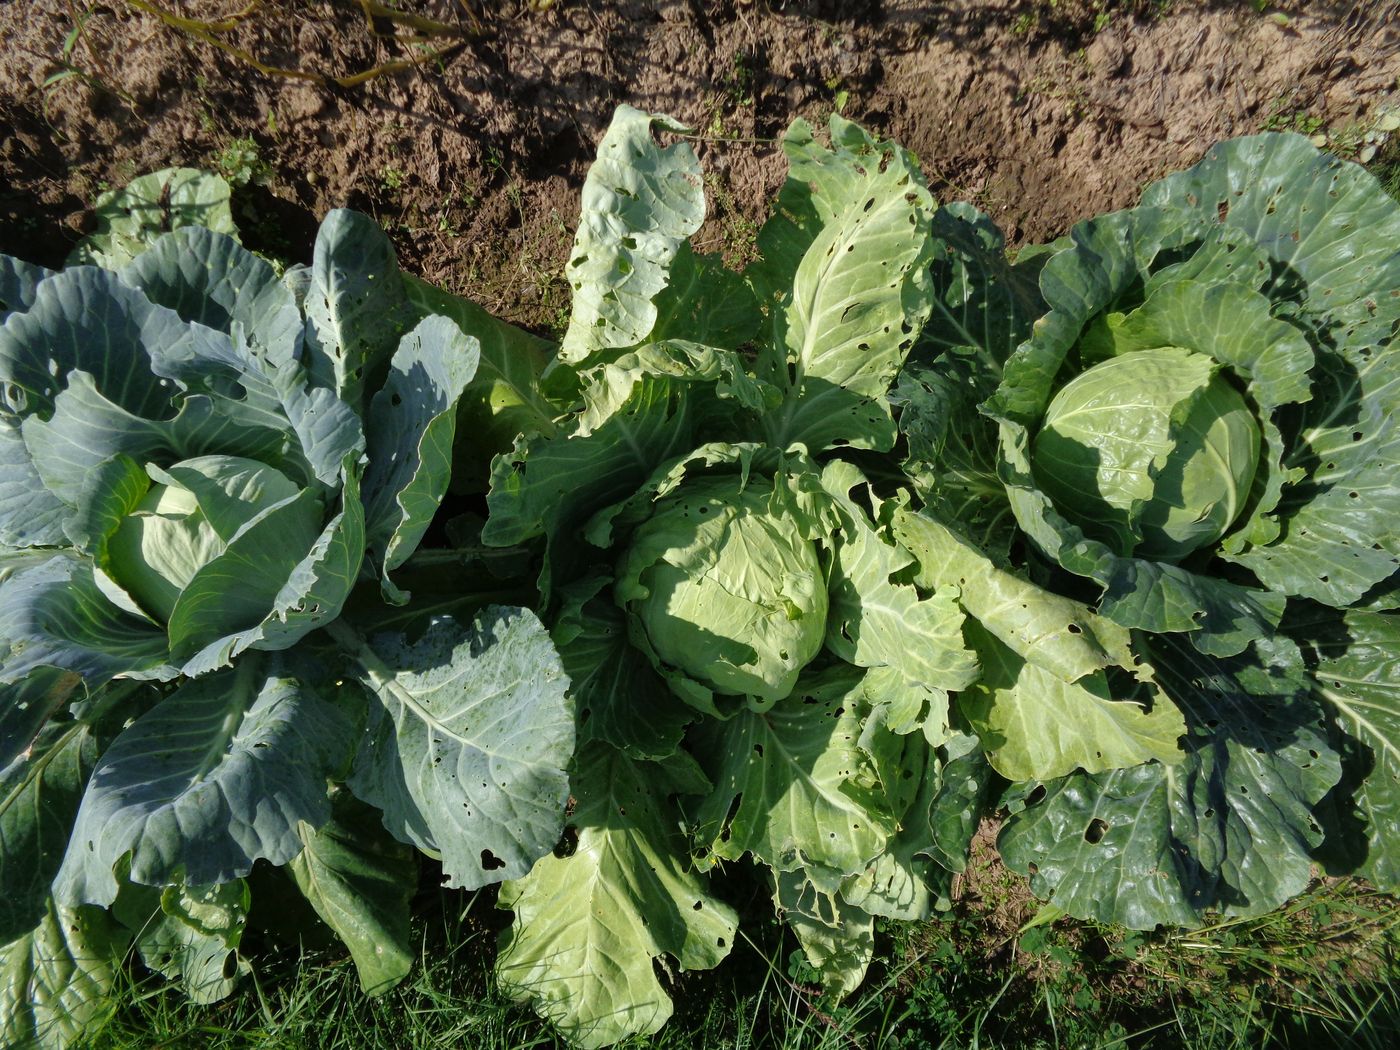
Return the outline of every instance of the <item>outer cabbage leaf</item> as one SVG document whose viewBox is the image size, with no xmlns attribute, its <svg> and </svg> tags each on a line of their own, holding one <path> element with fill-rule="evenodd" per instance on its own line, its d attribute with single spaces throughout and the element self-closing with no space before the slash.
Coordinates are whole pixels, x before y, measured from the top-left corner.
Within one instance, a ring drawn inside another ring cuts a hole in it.
<svg viewBox="0 0 1400 1050">
<path fill-rule="evenodd" d="M 11 312 L 28 310 L 33 304 L 37 285 L 43 280 L 53 275 L 54 271 L 10 256 L 0 254 L 0 323 Z"/>
<path fill-rule="evenodd" d="M 687 242 L 681 242 L 671 263 L 668 282 L 655 298 L 657 317 L 649 338 L 651 342 L 681 339 L 712 347 L 734 350 L 751 340 L 758 332 L 763 318 L 753 292 L 742 276 L 727 268 L 719 256 L 695 253 Z"/>
<path fill-rule="evenodd" d="M 289 367 L 299 358 L 304 324 L 294 298 L 267 261 L 241 248 L 235 240 L 200 226 L 189 226 L 161 238 L 118 273 L 122 281 L 141 290 L 151 302 L 175 311 L 185 321 L 198 323 L 231 335 L 237 325 L 257 356 L 273 371 Z"/>
<path fill-rule="evenodd" d="M 1400 616 L 1360 612 L 1337 613 L 1312 608 L 1291 609 L 1284 626 L 1313 656 L 1313 692 L 1330 709 L 1335 743 L 1343 759 L 1342 779 L 1332 793 L 1332 804 L 1322 856 L 1333 870 L 1361 875 L 1386 893 L 1400 888 L 1400 847 L 1395 830 L 1400 821 L 1400 662 Z"/>
<path fill-rule="evenodd" d="M 306 847 L 290 863 L 290 873 L 315 911 L 349 949 L 364 993 L 377 996 L 396 986 L 410 971 L 415 957 L 410 926 L 409 903 L 416 886 L 418 868 L 413 850 L 387 835 L 376 812 L 343 790 L 334 797 L 332 819 L 318 829 L 303 821 L 297 828 Z"/>
<path fill-rule="evenodd" d="M 767 303 L 771 330 L 764 335 L 759 374 L 785 389 L 783 405 L 763 421 L 768 442 L 780 448 L 800 441 L 814 452 L 839 443 L 887 450 L 896 439 L 886 395 L 932 306 L 928 270 L 933 244 L 928 232 L 933 203 L 913 158 L 894 144 L 878 142 L 835 114 L 831 121 L 832 151 L 823 156 L 804 120 L 795 122 L 782 141 L 792 169 L 775 214 L 759 235 L 762 262 L 754 266 L 754 283 Z"/>
<path fill-rule="evenodd" d="M 476 491 L 485 489 L 489 481 L 489 456 L 509 451 L 518 435 L 553 434 L 556 409 L 540 392 L 539 379 L 552 348 L 548 342 L 494 317 L 474 303 L 431 286 L 409 274 L 402 275 L 409 302 L 419 318 L 434 314 L 449 317 L 464 333 L 478 341 L 480 357 L 476 373 L 459 401 L 451 483 L 452 491 Z"/>
<path fill-rule="evenodd" d="M 788 926 L 794 933 L 809 962 L 816 970 L 826 991 L 840 998 L 852 993 L 863 981 L 874 951 L 874 921 L 872 915 L 823 890 L 809 880 L 803 871 L 775 872 L 774 904 Z"/>
<path fill-rule="evenodd" d="M 839 665 L 804 676 L 793 695 L 762 714 L 744 710 L 723 723 L 702 723 L 694 750 L 715 765 L 710 775 L 716 787 L 697 807 L 695 837 L 702 850 L 701 867 L 711 867 L 721 859 L 736 860 L 748 853 L 779 872 L 818 867 L 831 871 L 836 879 L 859 871 L 882 852 L 896 825 L 869 757 L 859 746 L 863 719 L 860 670 Z"/>
<path fill-rule="evenodd" d="M 553 578 L 569 579 L 568 567 L 583 560 L 575 534 L 597 508 L 629 497 L 662 463 L 693 448 L 692 404 L 686 384 L 649 374 L 640 380 L 621 404 L 586 431 L 518 442 L 514 453 L 498 457 L 493 465 L 489 516 L 481 538 L 490 546 L 511 546 L 541 535 L 547 537 L 547 556 L 539 585 L 547 603 Z"/>
<path fill-rule="evenodd" d="M 412 323 L 412 312 L 393 248 L 383 230 L 369 216 L 339 208 L 327 214 L 319 228 L 304 303 L 309 371 L 315 384 L 333 390 L 358 411 L 362 406 L 364 382 L 398 346 L 400 337 Z"/>
<path fill-rule="evenodd" d="M 979 681 L 959 698 L 959 709 L 979 735 L 993 767 L 1010 781 L 1054 779 L 1081 769 L 1088 773 L 1133 766 L 1153 760 L 1175 764 L 1182 756 L 1178 741 L 1187 731 L 1180 711 L 1167 697 L 1139 683 L 1136 691 L 1147 706 L 1137 698 L 1117 696 L 1105 676 L 1098 672 L 1069 683 L 1020 656 L 974 623 L 966 630 L 981 659 L 983 672 Z"/>
<path fill-rule="evenodd" d="M 1031 889 L 1071 915 L 1145 930 L 1161 924 L 1197 926 L 1211 910 L 1238 917 L 1264 914 L 1305 889 L 1311 878 L 1311 855 L 1323 837 L 1313 810 L 1340 777 L 1339 759 L 1328 743 L 1321 707 L 1309 697 L 1297 647 L 1282 637 L 1256 643 L 1259 654 L 1215 662 L 1168 635 L 1154 641 L 1161 685 L 1183 711 L 1188 727 L 1183 761 L 1174 767 L 1155 762 L 1099 774 L 1076 774 L 1045 784 L 1045 796 L 1008 820 L 998 844 L 1011 868 L 1031 874 Z"/>
<path fill-rule="evenodd" d="M 186 167 L 172 167 L 141 176 L 122 188 L 107 191 L 100 195 L 94 208 L 97 228 L 80 242 L 69 256 L 68 265 L 91 264 L 115 271 L 143 253 L 166 232 L 185 227 L 205 227 L 236 239 L 238 233 L 230 208 L 231 189 L 225 180 L 213 173 Z"/>
<path fill-rule="evenodd" d="M 667 283 L 669 267 L 679 248 L 702 224 L 705 208 L 700 168 L 691 145 L 681 142 L 661 149 L 652 138 L 653 127 L 682 130 L 666 118 L 650 115 L 624 105 L 617 108 L 582 190 L 580 224 L 565 274 L 575 294 L 569 323 L 559 348 L 559 360 L 577 368 L 604 351 L 629 347 L 644 341 L 655 327 L 658 314 L 656 298 Z"/>
<path fill-rule="evenodd" d="M 17 760 L 25 761 L 48 722 L 69 704 L 82 685 L 81 678 L 75 674 L 45 667 L 37 669 L 16 683 L 0 687 L 0 770 L 4 770 Z M 4 635 L 0 635 L 0 660 L 3 660 Z M 0 604 L 4 601 L 3 579 L 0 579 Z"/>
<path fill-rule="evenodd" d="M 34 929 L 0 948 L 0 1040 L 5 1046 L 61 1050 L 77 1041 L 91 1024 L 103 1016 L 108 1008 L 108 997 L 131 936 L 104 911 L 92 907 L 66 908 L 50 903 L 43 918 Z"/>
<path fill-rule="evenodd" d="M 685 726 L 696 718 L 695 712 L 677 697 L 653 667 L 647 655 L 630 641 L 625 614 L 605 593 L 612 581 L 604 576 L 592 576 L 562 589 L 562 607 L 551 633 L 571 683 L 572 694 L 577 705 L 579 742 L 601 739 L 637 759 L 664 759 L 678 751 Z"/>
<path fill-rule="evenodd" d="M 933 516 L 900 508 L 893 515 L 892 530 L 898 540 L 918 561 L 917 585 L 927 589 L 949 586 L 959 587 L 959 602 L 982 626 L 1013 652 L 1069 683 L 1110 666 L 1133 667 L 1137 661 L 1129 646 L 1129 632 L 1095 614 L 1085 605 L 1047 590 L 996 565 L 971 542 Z"/>
<path fill-rule="evenodd" d="M 181 882 L 163 889 L 125 884 L 112 908 L 113 915 L 133 933 L 136 948 L 146 966 L 170 980 L 178 980 L 192 1002 L 207 1005 L 231 995 L 240 977 L 251 971 L 248 963 L 240 958 L 237 951 L 245 927 L 250 898 L 248 885 L 242 879 L 213 886 L 194 887 Z"/>
<path fill-rule="evenodd" d="M 367 437 L 368 463 L 363 490 L 368 548 L 381 565 L 386 592 L 402 602 L 398 592 L 388 582 L 388 574 L 411 555 L 427 530 L 447 489 L 451 472 L 457 403 L 476 371 L 481 349 L 475 339 L 464 335 L 452 319 L 430 315 L 405 335 L 392 359 L 387 382 L 371 401 Z"/>
<path fill-rule="evenodd" d="M 291 676 L 278 660 L 245 659 L 234 669 L 188 682 L 125 729 L 102 755 L 85 794 L 54 889 L 55 898 L 66 904 L 110 904 L 119 893 L 115 867 L 129 856 L 132 882 L 160 886 L 180 874 L 195 886 L 224 882 L 246 875 L 258 859 L 283 865 L 303 848 L 296 829 L 300 820 L 319 826 L 330 817 L 325 781 L 343 769 L 354 735 L 348 718 L 301 679 Z"/>
<path fill-rule="evenodd" d="M 497 976 L 504 989 L 519 999 L 527 998 L 577 1046 L 603 1047 L 630 1035 L 651 1035 L 671 1016 L 672 1002 L 657 978 L 655 960 L 670 954 L 687 970 L 712 968 L 722 962 L 734 940 L 738 920 L 731 908 L 709 896 L 704 878 L 690 871 L 684 841 L 678 831 L 680 813 L 668 795 L 704 791 L 704 782 L 681 761 L 664 765 L 634 761 L 606 744 L 594 741 L 580 750 L 570 779 L 577 802 L 569 822 L 578 839 L 571 853 L 546 855 L 525 878 L 503 885 L 499 906 L 515 910 L 515 921 L 501 939 Z"/>
<path fill-rule="evenodd" d="M 342 623 L 331 630 L 359 667 L 359 677 L 375 698 L 348 784 L 355 795 L 383 810 L 385 827 L 401 841 L 440 853 L 448 885 L 474 888 L 522 875 L 557 842 L 569 789 L 565 772 L 575 744 L 574 708 L 560 659 L 541 623 L 527 610 L 489 606 L 466 630 L 450 618 L 436 619 L 414 643 L 399 635 L 378 636 L 366 643 Z"/>
<path fill-rule="evenodd" d="M 72 723 L 49 725 L 25 756 L 0 771 L 0 943 L 6 943 L 25 934 L 41 920 L 49 904 L 49 889 L 60 866 L 83 792 L 96 757 L 96 744 L 86 727 Z"/>
</svg>

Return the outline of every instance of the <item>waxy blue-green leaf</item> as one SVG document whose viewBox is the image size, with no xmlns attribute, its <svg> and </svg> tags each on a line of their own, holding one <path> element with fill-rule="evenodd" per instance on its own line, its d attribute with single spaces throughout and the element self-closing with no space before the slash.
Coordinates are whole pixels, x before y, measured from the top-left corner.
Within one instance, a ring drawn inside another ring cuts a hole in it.
<svg viewBox="0 0 1400 1050">
<path fill-rule="evenodd" d="M 636 761 L 596 740 L 579 750 L 570 782 L 577 803 L 569 819 L 571 852 L 559 851 L 540 860 L 526 877 L 504 884 L 499 905 L 515 911 L 513 926 L 503 934 L 496 977 L 508 995 L 528 1000 L 576 1046 L 601 1048 L 629 1036 L 654 1034 L 672 1014 L 672 1001 L 657 976 L 657 961 L 669 955 L 685 970 L 708 969 L 720 964 L 734 943 L 738 918 L 730 907 L 710 896 L 705 878 L 691 870 L 680 826 L 681 812 L 669 796 L 703 790 L 680 763 L 661 764 Z"/>
<path fill-rule="evenodd" d="M 1159 924 L 1198 926 L 1210 910 L 1233 916 L 1263 915 L 1304 890 L 1312 877 L 1312 854 L 1323 837 L 1313 810 L 1340 778 L 1340 763 L 1328 740 L 1321 706 L 1311 698 L 1297 647 L 1283 637 L 1257 643 L 1259 653 L 1224 661 L 1212 661 L 1178 638 L 1157 638 L 1153 654 L 1163 688 L 1182 710 L 1188 726 L 1183 760 L 1175 766 L 1154 762 L 1097 774 L 1078 773 L 1044 784 L 1045 796 L 1008 820 L 998 844 L 1009 867 L 1031 873 L 1031 890 L 1073 916 L 1148 930 Z"/>
<path fill-rule="evenodd" d="M 162 237 L 118 273 L 123 281 L 141 290 L 151 302 L 169 308 L 185 319 L 231 335 L 237 325 L 259 357 L 276 369 L 289 368 L 299 357 L 304 325 L 295 300 L 269 263 L 240 246 L 233 238 L 202 226 L 189 226 Z"/>
<path fill-rule="evenodd" d="M 65 541 L 64 521 L 69 511 L 68 507 L 45 488 L 25 444 L 21 427 L 17 420 L 0 415 L 0 546 L 28 548 L 59 545 Z"/>
<path fill-rule="evenodd" d="M 1395 832 L 1400 823 L 1400 616 L 1351 611 L 1343 615 L 1314 608 L 1291 609 L 1284 628 L 1316 656 L 1312 683 L 1315 695 L 1331 710 L 1331 721 L 1342 736 L 1336 743 L 1343 759 L 1343 776 L 1334 793 L 1338 819 L 1329 823 L 1322 858 L 1340 870 L 1362 876 L 1386 893 L 1400 888 L 1400 843 Z"/>
<path fill-rule="evenodd" d="M 369 216 L 339 208 L 327 214 L 318 231 L 303 308 L 307 319 L 305 338 L 308 368 L 315 384 L 332 390 L 357 410 L 362 407 L 364 379 L 393 352 L 413 318 L 394 250 L 386 234 Z"/>
<path fill-rule="evenodd" d="M 0 253 L 0 323 L 11 312 L 23 312 L 33 305 L 37 285 L 43 280 L 53 275 L 55 271 Z"/>
<path fill-rule="evenodd" d="M 203 354 L 218 356 L 217 344 L 228 339 L 220 333 L 188 325 L 174 311 L 150 303 L 139 291 L 123 284 L 113 272 L 80 266 L 55 275 L 37 285 L 33 306 L 26 312 L 11 314 L 0 328 L 0 381 L 14 388 L 5 397 L 14 410 L 26 413 L 50 409 L 71 372 L 87 372 L 114 403 L 137 416 L 155 420 L 171 416 L 171 389 L 162 375 L 165 363 Z"/>
<path fill-rule="evenodd" d="M 304 822 L 298 828 L 305 847 L 288 866 L 292 877 L 319 917 L 331 928 L 350 951 L 364 993 L 379 996 L 397 985 L 410 971 L 415 958 L 408 905 L 417 885 L 418 867 L 414 851 L 386 833 L 378 813 L 343 790 L 334 797 L 332 819 L 318 829 Z"/>
<path fill-rule="evenodd" d="M 69 255 L 68 266 L 91 264 L 115 271 L 142 254 L 167 233 L 181 228 L 207 228 L 235 239 L 238 233 L 230 209 L 231 187 L 218 174 L 188 167 L 171 167 L 138 177 L 125 186 L 103 192 L 93 208 L 98 227 L 83 238 Z"/>
<path fill-rule="evenodd" d="M 119 675 L 140 679 L 171 680 L 179 671 L 168 662 L 169 653 L 164 631 L 147 620 L 117 607 L 98 584 L 91 564 L 64 553 L 56 553 L 48 560 L 19 572 L 4 582 L 0 607 L 0 637 L 9 649 L 0 648 L 0 683 L 15 683 L 42 667 L 77 673 L 95 687 Z"/>
<path fill-rule="evenodd" d="M 353 742 L 351 721 L 304 680 L 292 677 L 276 664 L 246 658 L 235 669 L 189 681 L 123 731 L 104 753 L 91 778 L 54 891 L 60 902 L 110 904 L 117 896 L 116 866 L 129 856 L 131 881 L 147 885 L 164 885 L 178 872 L 195 886 L 224 882 L 246 875 L 258 859 L 280 866 L 301 851 L 298 822 L 319 826 L 331 815 L 325 781 L 344 766 Z"/>
<path fill-rule="evenodd" d="M 437 619 L 414 643 L 396 634 L 363 641 L 341 623 L 331 628 L 375 699 L 348 784 L 357 796 L 383 810 L 385 826 L 400 840 L 440 854 L 448 885 L 475 888 L 522 875 L 557 842 L 569 791 L 566 770 L 575 745 L 574 707 L 560 659 L 540 621 L 527 610 L 489 606 L 467 628 L 448 618 Z"/>
<path fill-rule="evenodd" d="M 342 509 L 331 518 L 287 574 L 262 619 L 244 630 L 209 641 L 185 659 L 181 672 L 192 677 L 228 665 L 234 656 L 248 649 L 275 651 L 289 648 L 310 632 L 336 620 L 354 584 L 364 552 L 364 510 L 360 500 L 357 457 L 351 452 L 343 464 Z M 216 575 L 231 587 L 237 573 L 225 578 L 220 570 Z M 217 591 L 214 571 L 207 580 L 212 594 Z M 220 569 L 236 567 L 238 558 L 224 562 Z M 256 559 L 258 552 L 251 550 L 243 552 Z M 188 637 L 197 642 L 199 637 L 192 633 Z M 191 610 L 192 621 L 198 610 Z"/>
<path fill-rule="evenodd" d="M 103 910 L 89 907 L 65 908 L 50 901 L 43 917 L 33 929 L 0 948 L 0 1045 L 37 1050 L 61 1050 L 78 1041 L 90 1025 L 105 1016 L 110 1007 L 109 996 L 131 936 Z"/>
<path fill-rule="evenodd" d="M 42 919 L 49 901 L 49 890 L 63 857 L 76 812 L 97 754 L 97 745 L 84 725 L 71 722 L 49 725 L 27 749 L 26 754 L 0 769 L 0 943 L 6 943 L 27 933 Z M 33 678 L 53 685 L 53 675 L 35 674 Z"/>
<path fill-rule="evenodd" d="M 700 229 L 706 208 L 699 165 L 691 145 L 681 142 L 662 148 L 653 139 L 653 129 L 682 130 L 667 118 L 651 115 L 624 105 L 617 108 L 582 190 L 580 223 L 565 275 L 573 291 L 572 312 L 558 352 L 560 361 L 580 367 L 605 350 L 632 347 L 647 338 L 657 324 L 657 295 L 666 287 L 670 265 L 682 243 Z"/>
<path fill-rule="evenodd" d="M 386 384 L 371 400 L 367 433 L 368 464 L 363 484 L 368 548 L 379 562 L 384 579 L 414 551 L 434 516 L 450 481 L 457 403 L 476 371 L 481 347 L 474 338 L 464 335 L 452 319 L 430 315 L 405 335 L 392 359 Z"/>
</svg>

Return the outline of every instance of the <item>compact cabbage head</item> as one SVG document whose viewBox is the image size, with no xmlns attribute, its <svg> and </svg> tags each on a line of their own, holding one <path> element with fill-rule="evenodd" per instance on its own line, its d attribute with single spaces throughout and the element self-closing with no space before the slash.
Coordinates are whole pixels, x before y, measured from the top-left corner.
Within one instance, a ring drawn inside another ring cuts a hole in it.
<svg viewBox="0 0 1400 1050">
<path fill-rule="evenodd" d="M 184 460 L 165 471 L 155 468 L 157 480 L 115 530 L 107 545 L 110 575 L 144 610 L 162 623 L 170 619 L 181 594 L 198 572 L 225 552 L 229 541 L 277 508 L 287 507 L 287 534 L 297 534 L 303 549 L 310 548 L 320 530 L 323 512 L 318 499 L 297 499 L 303 489 L 275 467 L 239 456 L 209 455 Z"/>
<path fill-rule="evenodd" d="M 748 697 L 753 706 L 764 708 L 791 694 L 801 670 L 822 648 L 828 609 L 825 579 L 816 545 L 807 538 L 796 517 L 776 497 L 771 479 L 725 476 L 690 480 L 657 503 L 654 512 L 636 530 L 619 564 L 616 598 L 632 615 L 634 628 L 660 661 L 715 693 Z"/>
<path fill-rule="evenodd" d="M 1177 346 L 1131 351 L 1088 368 L 1060 389 L 1049 405 L 1033 444 L 1032 461 L 1037 481 L 1063 516 L 1119 552 L 1174 562 L 1219 541 L 1237 519 L 1248 498 L 1260 457 L 1261 430 L 1247 402 L 1209 356 Z"/>
</svg>

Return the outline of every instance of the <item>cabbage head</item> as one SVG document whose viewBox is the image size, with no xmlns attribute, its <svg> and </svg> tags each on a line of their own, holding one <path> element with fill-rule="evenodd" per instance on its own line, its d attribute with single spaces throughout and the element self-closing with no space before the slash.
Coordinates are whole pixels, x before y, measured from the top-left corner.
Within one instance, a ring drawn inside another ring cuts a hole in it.
<svg viewBox="0 0 1400 1050">
<path fill-rule="evenodd" d="M 650 517 L 638 527 L 620 561 L 616 594 L 659 659 L 718 693 L 746 696 L 765 707 L 791 694 L 801 670 L 822 649 L 828 606 L 824 574 L 817 547 L 776 497 L 771 479 L 754 478 L 748 485 L 733 475 L 694 480 L 658 502 Z"/>
<path fill-rule="evenodd" d="M 992 443 L 998 507 L 1050 562 L 1103 588 L 1100 611 L 1125 627 L 1156 633 L 1187 633 L 1200 651 L 1226 657 L 1275 632 L 1288 599 L 1307 599 L 1338 609 L 1390 599 L 1400 567 L 1400 488 L 1388 466 L 1400 456 L 1395 349 L 1400 209 L 1368 172 L 1320 152 L 1298 136 L 1266 134 L 1219 144 L 1199 165 L 1147 187 L 1139 206 L 1081 222 L 1063 242 L 1025 254 L 1005 283 L 1025 302 L 1040 298 L 1045 312 L 1015 332 L 1010 324 L 982 360 L 1000 363 L 980 412 L 997 428 Z"/>
<path fill-rule="evenodd" d="M 1032 459 L 1036 479 L 1068 520 L 1127 555 L 1135 553 L 1172 562 L 1219 541 L 1238 517 L 1248 497 L 1259 458 L 1260 430 L 1246 401 L 1207 355 L 1181 348 L 1165 347 L 1132 351 L 1089 368 L 1060 389 L 1050 403 L 1033 444 Z"/>
</svg>

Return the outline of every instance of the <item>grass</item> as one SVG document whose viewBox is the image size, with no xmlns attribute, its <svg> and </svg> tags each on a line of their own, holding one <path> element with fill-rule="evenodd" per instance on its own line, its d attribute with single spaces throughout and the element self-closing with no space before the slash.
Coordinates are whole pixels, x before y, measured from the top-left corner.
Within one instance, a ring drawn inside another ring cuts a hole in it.
<svg viewBox="0 0 1400 1050">
<path fill-rule="evenodd" d="M 752 920 L 729 960 L 716 972 L 681 975 L 670 983 L 677 1014 L 658 1035 L 626 1044 L 663 1050 L 884 1050 L 1043 1050 L 1189 1048 L 1196 1050 L 1390 1048 L 1400 1043 L 1400 908 L 1395 901 L 1350 881 L 1325 883 L 1276 914 L 1220 923 L 1201 931 L 1140 933 L 1064 919 L 1026 929 L 1013 925 L 1036 909 L 1015 877 L 994 865 L 948 913 L 921 925 L 888 924 L 865 986 L 845 1004 L 822 999 L 792 942 L 771 918 Z M 449 1046 L 508 1050 L 561 1045 L 528 1008 L 508 1001 L 493 985 L 489 971 L 495 937 L 506 917 L 493 908 L 494 894 L 431 890 L 418 901 L 422 960 L 403 986 L 376 1000 L 362 995 L 349 960 L 337 950 L 255 950 L 254 975 L 239 994 L 214 1006 L 192 1007 L 176 991 L 131 975 L 113 996 L 109 1018 L 81 1045 L 83 1050 L 416 1050 Z"/>
</svg>

